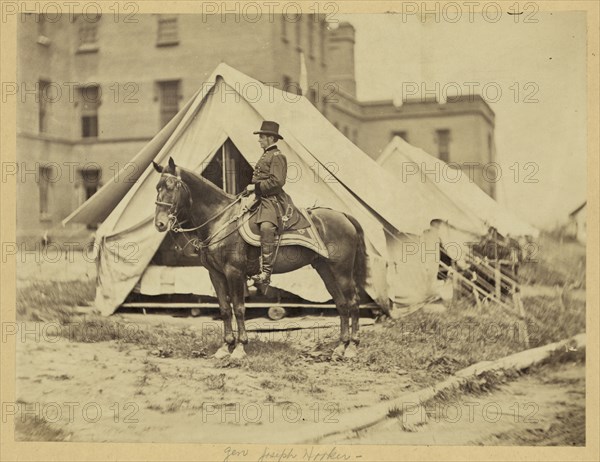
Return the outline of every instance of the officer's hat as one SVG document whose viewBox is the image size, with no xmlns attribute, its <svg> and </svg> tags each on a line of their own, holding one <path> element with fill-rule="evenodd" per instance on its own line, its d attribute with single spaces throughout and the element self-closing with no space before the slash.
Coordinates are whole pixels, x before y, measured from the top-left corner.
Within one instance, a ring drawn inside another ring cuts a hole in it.
<svg viewBox="0 0 600 462">
<path fill-rule="evenodd" d="M 279 133 L 279 124 L 273 121 L 263 121 L 260 130 L 252 133 L 257 134 L 262 134 L 274 136 L 278 139 L 284 139 Z"/>
</svg>

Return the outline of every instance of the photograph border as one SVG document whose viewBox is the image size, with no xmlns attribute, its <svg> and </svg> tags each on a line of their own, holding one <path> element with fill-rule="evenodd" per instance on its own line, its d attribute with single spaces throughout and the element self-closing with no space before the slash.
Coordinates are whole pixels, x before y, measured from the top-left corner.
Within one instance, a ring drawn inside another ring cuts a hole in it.
<svg viewBox="0 0 600 462">
<path fill-rule="evenodd" d="M 599 409 L 598 405 L 599 375 L 599 310 L 600 302 L 598 286 L 599 224 L 599 119 L 599 19 L 600 3 L 592 1 L 535 1 L 541 11 L 587 11 L 587 52 L 588 150 L 587 165 L 588 193 L 587 240 L 586 307 L 586 446 L 577 448 L 557 447 L 489 446 L 484 447 L 446 446 L 362 445 L 323 445 L 322 449 L 336 448 L 338 454 L 345 454 L 350 458 L 338 460 L 380 461 L 415 460 L 597 460 L 599 453 Z M 0 460 L 90 461 L 95 460 L 148 460 L 254 461 L 259 458 L 266 444 L 210 444 L 112 443 L 14 442 L 14 421 L 10 417 L 6 423 L 0 423 Z M 5 82 L 16 81 L 17 49 L 16 45 L 17 23 L 15 16 L 3 17 L 0 26 L 0 81 Z M 0 319 L 1 323 L 15 322 L 16 310 L 16 258 L 12 257 L 0 264 Z M 10 99 L 0 105 L 0 162 L 16 162 L 16 100 Z M 0 182 L 0 241 L 5 242 L 16 242 L 16 183 L 14 177 L 6 183 Z M 16 360 L 15 336 L 0 346 L 0 402 L 15 402 Z M 200 2 L 182 1 L 164 2 L 138 1 L 139 14 L 160 13 L 200 13 Z M 340 13 L 381 13 L 397 10 L 401 2 L 355 1 L 335 1 Z M 306 13 L 315 2 L 297 1 Z M 269 448 L 282 450 L 293 446 L 272 444 Z M 516 4 L 514 0 L 507 1 L 497 0 L 501 4 Z M 1 2 L 3 7 L 7 3 L 19 4 L 35 2 Z M 311 446 L 296 446 L 300 452 Z M 230 6 L 238 2 L 217 2 Z M 274 6 L 275 12 L 281 12 L 280 6 Z M 111 1 L 100 4 L 127 3 Z M 428 4 L 453 2 L 419 2 Z M 279 5 L 288 3 L 280 0 Z M 529 2 L 517 2 L 522 5 Z"/>
</svg>

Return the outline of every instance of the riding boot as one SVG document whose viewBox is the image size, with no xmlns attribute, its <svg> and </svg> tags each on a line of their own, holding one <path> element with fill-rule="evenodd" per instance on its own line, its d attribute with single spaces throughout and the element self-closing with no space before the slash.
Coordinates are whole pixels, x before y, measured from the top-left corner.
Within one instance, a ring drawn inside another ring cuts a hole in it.
<svg viewBox="0 0 600 462">
<path fill-rule="evenodd" d="M 273 264 L 274 254 L 276 250 L 276 226 L 269 222 L 263 222 L 260 224 L 261 246 L 260 273 L 254 276 L 253 279 L 257 285 L 261 285 L 268 286 L 273 269 Z"/>
<path fill-rule="evenodd" d="M 270 278 L 273 271 L 273 261 L 276 248 L 275 241 L 271 242 L 261 242 L 261 269 L 259 274 L 253 276 L 253 280 L 254 280 L 256 284 L 265 285 L 270 285 Z"/>
</svg>

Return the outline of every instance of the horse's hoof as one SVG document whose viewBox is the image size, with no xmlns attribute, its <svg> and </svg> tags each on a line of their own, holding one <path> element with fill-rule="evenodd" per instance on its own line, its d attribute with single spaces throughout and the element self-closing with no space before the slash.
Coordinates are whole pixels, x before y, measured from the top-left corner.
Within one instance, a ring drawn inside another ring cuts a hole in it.
<svg viewBox="0 0 600 462">
<path fill-rule="evenodd" d="M 344 356 L 347 359 L 353 359 L 357 357 L 358 353 L 357 346 L 352 342 L 346 347 L 345 351 Z"/>
<path fill-rule="evenodd" d="M 345 351 L 346 347 L 344 343 L 340 343 L 334 350 L 331 357 L 332 360 L 338 360 L 343 358 Z"/>
<path fill-rule="evenodd" d="M 213 358 L 218 359 L 222 359 L 229 356 L 230 354 L 229 349 L 229 345 L 225 344 L 217 350 L 213 356 Z"/>
<path fill-rule="evenodd" d="M 230 359 L 235 360 L 240 360 L 246 357 L 246 353 L 243 344 L 238 344 L 231 355 Z"/>
</svg>

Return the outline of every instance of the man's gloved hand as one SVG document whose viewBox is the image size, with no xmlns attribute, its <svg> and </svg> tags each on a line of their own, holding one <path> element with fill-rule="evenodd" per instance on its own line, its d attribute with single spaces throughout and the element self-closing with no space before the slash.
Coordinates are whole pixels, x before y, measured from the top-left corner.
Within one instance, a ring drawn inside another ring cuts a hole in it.
<svg viewBox="0 0 600 462">
<path fill-rule="evenodd" d="M 251 183 L 251 184 L 248 185 L 243 192 L 243 196 L 248 196 L 253 193 L 254 193 L 255 189 L 255 185 Z"/>
</svg>

